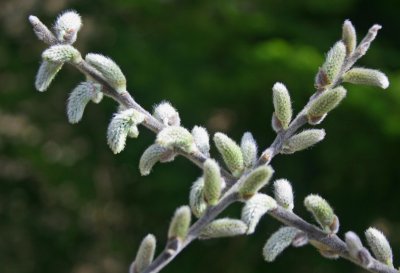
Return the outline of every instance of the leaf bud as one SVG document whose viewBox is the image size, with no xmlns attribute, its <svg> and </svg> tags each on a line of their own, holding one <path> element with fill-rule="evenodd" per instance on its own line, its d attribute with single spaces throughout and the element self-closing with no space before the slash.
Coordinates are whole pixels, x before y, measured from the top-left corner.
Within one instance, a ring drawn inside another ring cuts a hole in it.
<svg viewBox="0 0 400 273">
<path fill-rule="evenodd" d="M 372 263 L 372 259 L 371 255 L 368 250 L 364 247 L 363 246 L 361 241 L 359 237 L 356 233 L 350 231 L 345 234 L 345 240 L 347 248 L 351 257 L 359 261 L 364 267 L 369 268 Z"/>
</svg>

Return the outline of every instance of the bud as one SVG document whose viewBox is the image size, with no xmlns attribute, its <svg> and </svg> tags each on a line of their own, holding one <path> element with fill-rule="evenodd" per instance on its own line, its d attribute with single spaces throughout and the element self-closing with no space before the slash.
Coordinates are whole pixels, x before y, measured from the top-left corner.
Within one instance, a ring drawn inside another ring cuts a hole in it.
<svg viewBox="0 0 400 273">
<path fill-rule="evenodd" d="M 189 228 L 191 220 L 191 215 L 190 208 L 187 206 L 181 206 L 176 210 L 169 227 L 168 235 L 168 239 L 173 239 L 177 238 L 178 239 L 183 240 L 186 238 Z"/>
<path fill-rule="evenodd" d="M 268 184 L 269 181 L 274 171 L 273 170 L 270 166 L 265 166 L 265 165 L 256 168 L 245 177 L 243 182 L 239 187 L 239 191 L 238 189 L 239 194 L 242 199 L 246 200 L 250 198 L 255 194 L 263 187 Z"/>
<path fill-rule="evenodd" d="M 100 54 L 88 53 L 85 58 L 86 62 L 92 66 L 102 74 L 105 79 L 117 92 L 121 93 L 126 91 L 126 79 L 119 66 L 111 59 Z"/>
<path fill-rule="evenodd" d="M 149 233 L 142 241 L 139 248 L 135 258 L 133 272 L 138 273 L 142 272 L 145 269 L 151 264 L 154 258 L 154 256 L 156 245 L 156 239 L 154 235 L 150 234 Z"/>
<path fill-rule="evenodd" d="M 189 153 L 196 151 L 196 146 L 193 137 L 190 132 L 186 129 L 182 127 L 178 126 L 168 126 L 159 132 L 156 139 L 156 143 L 165 148 L 171 149 L 176 148 L 181 149 L 186 152 Z"/>
<path fill-rule="evenodd" d="M 255 166 L 257 159 L 257 153 L 258 151 L 257 144 L 253 136 L 250 132 L 245 132 L 241 140 L 241 149 L 243 157 L 244 166 L 247 168 L 251 168 Z"/>
<path fill-rule="evenodd" d="M 347 91 L 341 86 L 340 86 L 333 89 L 328 90 L 324 92 L 311 103 L 307 112 L 308 119 L 311 120 L 315 118 L 321 117 L 323 116 L 335 108 L 342 100 L 346 95 Z"/>
<path fill-rule="evenodd" d="M 248 200 L 246 202 L 242 210 L 241 215 L 241 220 L 248 226 L 246 234 L 250 234 L 254 233 L 256 227 L 263 215 L 269 211 L 277 208 L 277 204 L 275 200 L 271 197 L 265 194 L 258 193 L 256 194 Z"/>
<path fill-rule="evenodd" d="M 45 50 L 42 54 L 42 60 L 57 63 L 61 63 L 68 62 L 77 63 L 82 60 L 80 52 L 72 46 L 71 45 L 63 44 L 57 44 L 59 45 L 54 45 Z"/>
<path fill-rule="evenodd" d="M 375 24 L 369 29 L 367 34 L 360 43 L 356 50 L 359 56 L 360 57 L 366 54 L 371 44 L 371 43 L 376 37 L 378 33 L 378 32 L 382 27 L 381 25 Z"/>
<path fill-rule="evenodd" d="M 351 231 L 350 231 L 345 234 L 345 240 L 347 248 L 351 257 L 359 261 L 364 267 L 369 268 L 372 263 L 372 258 L 368 250 L 364 248 L 360 239 L 357 234 Z"/>
<path fill-rule="evenodd" d="M 365 231 L 365 235 L 369 246 L 376 259 L 385 264 L 391 267 L 393 267 L 393 257 L 392 250 L 388 241 L 385 236 L 382 232 L 375 228 L 370 227 Z"/>
<path fill-rule="evenodd" d="M 200 232 L 199 239 L 208 239 L 226 237 L 231 237 L 245 234 L 247 229 L 247 225 L 243 221 L 235 219 L 227 218 L 218 219 L 213 221 L 208 225 Z"/>
<path fill-rule="evenodd" d="M 283 252 L 287 247 L 291 245 L 292 242 L 299 230 L 293 227 L 285 226 L 287 227 L 282 227 L 277 231 L 273 234 L 271 236 L 267 241 L 264 247 L 263 248 L 263 254 L 264 258 L 267 262 L 271 262 L 275 260 L 277 256 Z"/>
<path fill-rule="evenodd" d="M 295 247 L 301 247 L 307 245 L 309 243 L 309 239 L 307 233 L 304 232 L 299 230 L 295 237 L 292 241 L 292 246 Z"/>
<path fill-rule="evenodd" d="M 218 164 L 215 160 L 211 159 L 207 159 L 204 163 L 204 175 L 203 173 L 204 181 L 204 198 L 205 200 L 208 204 L 213 206 L 217 204 L 219 200 L 221 193 L 222 182 L 222 178 L 220 173 L 220 169 Z"/>
<path fill-rule="evenodd" d="M 47 44 L 53 44 L 57 43 L 56 37 L 53 34 L 47 27 L 47 26 L 42 23 L 39 19 L 38 17 L 31 15 L 29 16 L 29 20 L 33 28 L 35 34 L 39 40 L 43 41 Z"/>
<path fill-rule="evenodd" d="M 271 126 L 274 131 L 274 132 L 278 132 L 282 130 L 282 128 L 283 128 L 281 123 L 278 118 L 277 118 L 275 113 L 272 114 Z"/>
<path fill-rule="evenodd" d="M 279 179 L 274 182 L 274 194 L 276 202 L 281 206 L 286 209 L 292 211 L 294 207 L 293 196 L 293 192 L 292 187 L 289 181 L 285 179 Z"/>
<path fill-rule="evenodd" d="M 77 38 L 77 34 L 80 29 L 82 25 L 81 17 L 80 16 L 77 12 L 73 11 L 67 11 L 63 13 L 57 18 L 57 19 L 54 26 L 54 31 L 56 35 L 59 42 L 71 44 L 75 42 Z"/>
<path fill-rule="evenodd" d="M 304 204 L 308 211 L 312 213 L 315 219 L 326 232 L 332 233 L 336 233 L 338 229 L 338 220 L 331 207 L 326 200 L 321 197 L 317 195 L 312 194 L 305 197 Z"/>
<path fill-rule="evenodd" d="M 323 140 L 325 136 L 325 130 L 321 129 L 309 129 L 301 132 L 291 137 L 286 141 L 284 143 L 282 147 L 281 153 L 284 154 L 291 154 L 295 152 L 303 150 L 308 148 Z"/>
<path fill-rule="evenodd" d="M 131 128 L 131 126 L 135 126 L 141 123 L 144 119 L 144 115 L 132 108 L 120 112 L 114 115 L 108 127 L 107 134 L 107 141 L 112 151 L 116 154 L 121 152 L 125 147 L 126 140 L 128 133 Z"/>
<path fill-rule="evenodd" d="M 91 98 L 93 99 L 91 99 L 93 103 L 97 104 L 101 102 L 104 96 L 103 92 L 102 91 L 102 85 L 93 81 L 88 81 L 90 82 L 97 88 L 95 89 L 99 92 L 95 92 L 94 97 Z"/>
<path fill-rule="evenodd" d="M 54 78 L 61 69 L 63 65 L 63 63 L 57 63 L 45 61 L 43 61 L 40 66 L 36 76 L 35 85 L 36 89 L 41 92 L 46 91 L 49 86 Z"/>
<path fill-rule="evenodd" d="M 168 102 L 164 101 L 154 107 L 154 111 L 153 116 L 162 123 L 167 126 L 179 126 L 181 121 L 180 118 L 179 114 L 175 108 Z"/>
<path fill-rule="evenodd" d="M 204 189 L 204 178 L 200 176 L 193 184 L 191 188 L 189 199 L 189 204 L 191 208 L 192 213 L 198 218 L 200 218 L 204 213 L 207 208 L 207 203 L 205 202 L 203 193 Z"/>
<path fill-rule="evenodd" d="M 335 259 L 333 260 L 340 258 L 340 256 L 337 252 L 330 250 L 322 250 L 320 249 L 318 250 L 321 255 L 326 258 L 331 259 Z"/>
<path fill-rule="evenodd" d="M 96 97 L 99 92 L 100 94 L 101 87 L 99 84 L 91 82 L 81 82 L 70 94 L 67 105 L 67 114 L 69 122 L 73 124 L 77 123 L 81 120 L 86 106 L 89 101 Z"/>
<path fill-rule="evenodd" d="M 389 86 L 389 81 L 386 75 L 378 70 L 362 68 L 352 68 L 352 69 L 345 73 L 343 77 L 343 82 L 346 82 L 355 84 L 368 85 L 380 87 L 380 88 L 385 89 Z"/>
<path fill-rule="evenodd" d="M 167 158 L 171 157 L 174 153 L 173 151 L 166 148 L 164 148 L 156 144 L 153 144 L 146 149 L 142 155 L 139 162 L 139 169 L 142 176 L 144 176 L 149 175 L 153 167 L 156 163 L 160 161 L 161 162 Z"/>
<path fill-rule="evenodd" d="M 285 85 L 281 83 L 277 82 L 273 87 L 273 101 L 275 113 L 276 118 L 279 120 L 282 127 L 285 131 L 287 129 L 292 118 L 292 109 L 290 96 L 288 91 Z"/>
<path fill-rule="evenodd" d="M 357 41 L 356 32 L 354 27 L 350 20 L 345 20 L 342 30 L 342 41 L 346 47 L 346 52 L 347 56 L 351 55 L 354 51 L 356 47 Z"/>
<path fill-rule="evenodd" d="M 195 143 L 198 148 L 205 156 L 209 157 L 210 153 L 209 154 L 210 148 L 209 139 L 209 135 L 207 131 L 204 127 L 196 126 L 194 126 L 191 132 L 193 136 Z"/>
<path fill-rule="evenodd" d="M 226 135 L 222 133 L 215 133 L 213 138 L 214 142 L 226 165 L 231 172 L 235 177 L 239 177 L 242 173 L 244 169 L 244 165 L 243 156 L 240 147 L 230 138 Z"/>
<path fill-rule="evenodd" d="M 346 56 L 346 47 L 342 41 L 338 41 L 330 50 L 327 54 L 326 60 L 321 69 L 324 73 L 325 72 L 329 83 L 333 83 L 339 75 L 340 72 L 344 63 Z"/>
<path fill-rule="evenodd" d="M 129 127 L 128 130 L 128 134 L 127 136 L 131 138 L 137 138 L 139 134 L 139 131 L 136 125 L 133 125 Z"/>
</svg>

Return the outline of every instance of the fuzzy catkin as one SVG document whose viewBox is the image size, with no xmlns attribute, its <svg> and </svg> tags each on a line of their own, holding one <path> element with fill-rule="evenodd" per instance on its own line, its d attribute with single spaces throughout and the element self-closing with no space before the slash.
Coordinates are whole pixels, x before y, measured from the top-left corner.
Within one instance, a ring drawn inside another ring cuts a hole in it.
<svg viewBox="0 0 400 273">
<path fill-rule="evenodd" d="M 213 140 L 225 163 L 228 168 L 234 176 L 239 177 L 244 169 L 244 163 L 241 148 L 237 145 L 238 144 L 226 135 L 222 133 L 215 133 Z"/>
<path fill-rule="evenodd" d="M 280 124 L 285 131 L 287 129 L 292 118 L 292 112 L 291 99 L 288 91 L 285 85 L 281 83 L 277 82 L 273 87 L 273 101 L 275 113 L 276 118 L 279 120 Z"/>
<path fill-rule="evenodd" d="M 218 164 L 215 160 L 211 159 L 207 159 L 204 164 L 204 171 L 203 175 L 204 179 L 204 198 L 207 203 L 212 206 L 217 204 L 219 200 L 221 194 L 222 184 L 222 178 L 220 173 L 220 169 Z"/>
<path fill-rule="evenodd" d="M 375 86 L 385 89 L 389 86 L 389 81 L 386 75 L 378 70 L 365 68 L 355 67 L 346 72 L 343 77 L 343 82 L 346 82 L 356 84 Z"/>
<path fill-rule="evenodd" d="M 41 92 L 46 91 L 55 77 L 61 69 L 63 65 L 63 63 L 56 63 L 43 60 L 41 64 L 37 73 L 35 82 L 35 86 L 37 90 Z"/>
<path fill-rule="evenodd" d="M 126 86 L 127 82 L 125 77 L 119 66 L 110 58 L 100 54 L 88 53 L 85 58 L 86 62 L 92 66 L 102 74 L 102 75 L 107 81 L 117 92 L 121 93 L 126 91 Z"/>
<path fill-rule="evenodd" d="M 282 227 L 271 236 L 267 241 L 263 249 L 263 254 L 264 258 L 267 262 L 271 262 L 275 260 L 277 256 L 283 252 L 288 246 L 290 246 L 298 231 L 299 230 L 293 227 Z"/>
<path fill-rule="evenodd" d="M 218 219 L 213 221 L 208 225 L 200 232 L 199 239 L 209 239 L 214 238 L 229 237 L 241 235 L 245 234 L 247 229 L 247 225 L 243 221 L 236 219 L 227 218 Z"/>
<path fill-rule="evenodd" d="M 254 233 L 255 229 L 263 215 L 269 211 L 277 207 L 277 202 L 271 197 L 265 194 L 258 193 L 256 194 L 248 200 L 246 202 L 242 210 L 241 214 L 241 218 L 243 222 L 247 224 L 248 228 L 247 229 L 246 234 L 250 234 Z"/>
</svg>

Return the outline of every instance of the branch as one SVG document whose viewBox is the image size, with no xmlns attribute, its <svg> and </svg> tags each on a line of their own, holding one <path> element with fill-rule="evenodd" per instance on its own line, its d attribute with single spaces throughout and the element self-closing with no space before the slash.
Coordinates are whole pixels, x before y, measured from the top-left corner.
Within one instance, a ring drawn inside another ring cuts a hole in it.
<svg viewBox="0 0 400 273">
<path fill-rule="evenodd" d="M 247 173 L 236 179 L 225 169 L 221 167 L 221 174 L 224 178 L 227 185 L 224 195 L 215 206 L 209 206 L 204 215 L 197 220 L 190 228 L 187 237 L 182 241 L 177 238 L 170 239 L 167 243 L 165 249 L 142 273 L 154 273 L 158 272 L 171 262 L 178 254 L 194 240 L 198 238 L 201 231 L 205 227 L 213 220 L 217 218 L 230 204 L 240 200 L 238 193 L 238 189 Z M 342 77 L 360 57 L 364 55 L 381 26 L 375 25 L 352 54 L 348 56 L 340 71 L 333 82 L 328 88 L 317 90 L 305 107 L 290 124 L 286 130 L 280 130 L 270 147 L 264 151 L 256 164 L 254 168 L 261 165 L 269 164 L 275 155 L 280 153 L 285 142 L 293 136 L 301 127 L 309 122 L 307 115 L 307 111 L 310 105 L 326 90 L 336 88 L 341 82 Z M 372 258 L 372 262 L 367 268 L 358 261 L 351 257 L 345 243 L 337 235 L 330 235 L 313 225 L 307 222 L 292 212 L 279 206 L 268 213 L 273 217 L 286 225 L 294 227 L 304 232 L 310 238 L 318 242 L 327 249 L 356 264 L 372 272 L 387 273 L 394 273 L 398 271 Z M 101 73 L 82 59 L 75 63 L 69 62 L 85 75 L 90 77 L 95 81 L 102 85 L 102 92 L 126 108 L 132 108 L 142 113 L 145 117 L 143 124 L 145 127 L 157 134 L 166 127 L 166 126 L 152 116 L 149 112 L 139 105 L 127 91 L 123 92 L 119 92 L 113 88 L 111 84 L 105 79 Z M 30 16 L 29 19 L 38 38 L 49 45 L 55 45 L 60 43 L 50 30 L 35 16 Z M 188 159 L 200 168 L 203 168 L 203 164 L 209 157 L 198 151 L 191 153 L 186 152 L 180 149 L 175 149 L 175 151 Z M 320 78 L 324 79 L 324 75 Z"/>
<path fill-rule="evenodd" d="M 343 258 L 348 260 L 357 265 L 371 272 L 388 273 L 398 273 L 399 271 L 384 264 L 375 259 L 372 258 L 372 264 L 367 268 L 358 261 L 351 257 L 349 253 L 345 242 L 344 242 L 335 234 L 331 235 L 327 235 L 326 233 L 315 226 L 307 222 L 295 214 L 278 206 L 278 208 L 267 213 L 279 221 L 289 226 L 295 227 L 307 234 L 309 238 L 317 241 Z"/>
</svg>

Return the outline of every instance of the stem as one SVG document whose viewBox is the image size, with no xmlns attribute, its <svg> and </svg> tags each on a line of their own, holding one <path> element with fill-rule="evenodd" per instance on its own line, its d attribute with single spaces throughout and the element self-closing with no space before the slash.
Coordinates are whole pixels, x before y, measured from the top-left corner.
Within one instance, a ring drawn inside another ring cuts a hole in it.
<svg viewBox="0 0 400 273">
<path fill-rule="evenodd" d="M 167 265 L 186 247 L 194 240 L 198 237 L 202 229 L 213 220 L 227 207 L 234 202 L 238 200 L 237 194 L 231 191 L 225 195 L 216 206 L 209 208 L 204 215 L 195 222 L 191 227 L 187 236 L 185 240 L 180 244 L 172 251 L 168 247 L 171 243 L 167 241 L 167 246 L 164 250 L 142 273 L 155 273 L 160 271 Z"/>
<path fill-rule="evenodd" d="M 201 230 L 213 220 L 231 204 L 239 200 L 237 193 L 237 189 L 242 179 L 236 179 L 225 169 L 221 167 L 221 173 L 226 181 L 228 186 L 224 195 L 216 206 L 212 206 L 208 208 L 205 214 L 192 225 L 186 238 L 183 242 L 176 239 L 168 241 L 165 249 L 142 273 L 155 273 L 160 271 L 167 265 L 186 247 L 199 236 Z M 305 221 L 295 214 L 278 206 L 279 207 L 267 213 L 273 217 L 286 225 L 295 227 L 307 234 L 309 238 L 319 242 L 328 249 L 333 251 L 342 257 L 364 268 L 365 268 L 360 262 L 350 257 L 345 243 L 336 235 L 328 235 L 317 227 Z M 138 104 L 128 92 L 118 93 L 107 81 L 100 73 L 86 62 L 83 60 L 78 63 L 70 63 L 84 74 L 89 76 L 103 86 L 102 92 L 127 108 L 132 108 L 144 114 L 145 118 L 143 125 L 156 134 L 166 127 L 151 115 L 150 113 Z M 279 154 L 283 144 L 286 140 L 296 133 L 298 129 L 307 123 L 306 111 L 308 106 L 318 95 L 318 92 L 313 95 L 308 103 L 292 122 L 287 130 L 278 132 L 277 136 L 269 148 L 265 151 L 258 161 L 256 165 L 268 164 L 275 155 Z M 352 55 L 348 57 L 336 81 L 331 88 L 333 88 L 339 85 L 341 76 L 366 52 L 370 44 L 375 38 L 380 26 L 374 25 Z M 49 45 L 58 44 L 57 40 L 50 30 L 35 16 L 30 16 L 29 19 L 38 38 Z M 208 157 L 199 152 L 193 153 L 187 153 L 181 150 L 175 151 L 185 157 L 201 168 L 203 167 L 203 163 Z M 398 271 L 372 258 L 372 265 L 366 269 L 371 272 L 384 273 L 398 273 Z M 269 150 L 268 158 L 265 152 Z"/>
</svg>

